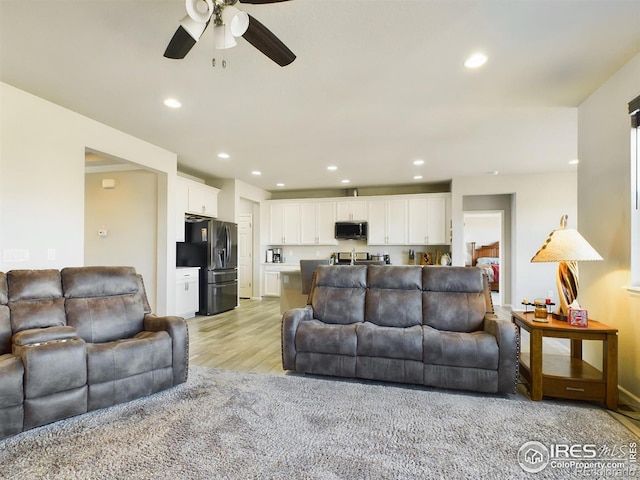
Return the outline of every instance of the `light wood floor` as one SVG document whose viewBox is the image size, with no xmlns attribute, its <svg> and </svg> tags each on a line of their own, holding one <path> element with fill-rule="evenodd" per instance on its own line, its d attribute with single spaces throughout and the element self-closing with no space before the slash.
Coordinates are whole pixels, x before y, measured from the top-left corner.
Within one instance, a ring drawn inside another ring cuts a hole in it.
<svg viewBox="0 0 640 480">
<path fill-rule="evenodd" d="M 198 316 L 188 320 L 190 341 L 190 363 L 195 365 L 228 370 L 261 373 L 283 373 L 281 361 L 281 319 L 279 299 L 266 298 L 262 300 L 240 300 L 240 305 L 234 310 L 213 316 Z M 510 309 L 497 307 L 496 311 L 499 317 L 510 319 Z"/>
<path fill-rule="evenodd" d="M 260 373 L 283 373 L 281 361 L 281 320 L 279 299 L 247 300 L 241 299 L 239 308 L 211 317 L 199 316 L 188 320 L 190 342 L 189 343 L 189 355 L 191 364 L 219 369 Z"/>
</svg>

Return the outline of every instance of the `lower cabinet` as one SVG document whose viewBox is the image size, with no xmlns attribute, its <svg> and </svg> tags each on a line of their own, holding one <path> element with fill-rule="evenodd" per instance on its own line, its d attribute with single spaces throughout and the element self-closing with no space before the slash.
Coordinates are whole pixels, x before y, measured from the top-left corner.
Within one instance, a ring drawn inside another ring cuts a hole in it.
<svg viewBox="0 0 640 480">
<path fill-rule="evenodd" d="M 281 295 L 281 273 L 285 271 L 290 272 L 294 270 L 299 270 L 299 264 L 276 264 L 271 263 L 262 265 L 262 275 L 261 296 L 280 297 Z"/>
<path fill-rule="evenodd" d="M 175 309 L 176 315 L 185 318 L 192 318 L 199 309 L 199 267 L 184 267 L 176 269 L 176 307 Z"/>
</svg>

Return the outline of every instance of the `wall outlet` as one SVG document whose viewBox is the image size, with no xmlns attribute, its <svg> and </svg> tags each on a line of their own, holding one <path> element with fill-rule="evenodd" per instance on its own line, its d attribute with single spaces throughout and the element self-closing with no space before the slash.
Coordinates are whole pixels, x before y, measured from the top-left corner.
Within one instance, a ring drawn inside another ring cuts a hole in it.
<svg viewBox="0 0 640 480">
<path fill-rule="evenodd" d="M 25 262 L 29 261 L 30 257 L 30 251 L 26 249 L 3 249 L 3 262 Z"/>
<path fill-rule="evenodd" d="M 57 253 L 55 248 L 48 248 L 47 251 L 47 258 L 49 261 L 53 261 L 56 260 L 56 253 Z"/>
<path fill-rule="evenodd" d="M 108 235 L 108 231 L 107 229 L 103 227 L 98 230 L 98 236 L 102 237 L 106 237 Z"/>
</svg>

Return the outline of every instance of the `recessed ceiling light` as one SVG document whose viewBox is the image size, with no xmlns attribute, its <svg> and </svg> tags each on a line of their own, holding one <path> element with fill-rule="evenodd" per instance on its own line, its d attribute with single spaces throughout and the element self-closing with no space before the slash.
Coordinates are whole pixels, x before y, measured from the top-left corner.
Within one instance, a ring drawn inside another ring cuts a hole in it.
<svg viewBox="0 0 640 480">
<path fill-rule="evenodd" d="M 464 62 L 464 66 L 471 69 L 480 67 L 485 64 L 488 58 L 485 54 L 480 53 L 476 53 L 471 56 Z"/>
<path fill-rule="evenodd" d="M 424 177 L 421 175 L 416 175 L 412 178 L 415 180 L 420 180 Z"/>
<path fill-rule="evenodd" d="M 571 165 L 575 165 L 579 164 L 579 159 L 574 159 L 567 162 Z"/>
<path fill-rule="evenodd" d="M 251 172 L 253 174 L 251 175 L 260 176 L 261 174 L 261 172 L 257 170 L 255 170 Z"/>
<path fill-rule="evenodd" d="M 331 165 L 327 167 L 327 170 L 332 171 L 336 171 L 338 167 L 334 165 Z"/>
<path fill-rule="evenodd" d="M 346 184 L 350 183 L 350 180 L 346 179 L 344 179 L 340 181 L 342 182 L 340 183 Z"/>
<path fill-rule="evenodd" d="M 423 165 L 425 163 L 424 160 L 420 159 L 418 159 L 413 161 L 413 164 L 417 166 Z"/>
<path fill-rule="evenodd" d="M 279 187 L 283 187 L 286 185 L 283 183 L 277 183 L 276 186 Z"/>
<path fill-rule="evenodd" d="M 165 106 L 176 109 L 181 107 L 181 104 L 177 99 L 173 98 L 168 98 L 163 102 Z"/>
<path fill-rule="evenodd" d="M 230 155 L 229 154 L 224 152 L 219 152 L 217 156 L 222 159 L 229 159 L 230 157 Z"/>
<path fill-rule="evenodd" d="M 485 175 L 489 175 L 496 176 L 500 173 L 499 172 L 498 170 L 493 170 L 495 171 L 489 171 L 485 172 Z"/>
</svg>

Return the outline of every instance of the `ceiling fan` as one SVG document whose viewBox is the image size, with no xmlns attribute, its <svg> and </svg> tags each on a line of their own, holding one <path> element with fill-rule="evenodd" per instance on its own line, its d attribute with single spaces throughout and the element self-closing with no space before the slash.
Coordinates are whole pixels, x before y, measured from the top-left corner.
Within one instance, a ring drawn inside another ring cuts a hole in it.
<svg viewBox="0 0 640 480">
<path fill-rule="evenodd" d="M 199 39 L 209 24 L 213 22 L 215 49 L 223 49 L 230 48 L 236 45 L 235 38 L 241 36 L 256 48 L 280 66 L 286 66 L 293 62 L 296 58 L 295 54 L 266 27 L 252 16 L 234 6 L 238 2 L 248 4 L 260 4 L 277 3 L 288 0 L 186 0 L 187 15 L 181 20 L 179 26 L 168 45 L 164 53 L 164 57 L 175 59 L 183 59 Z"/>
</svg>

